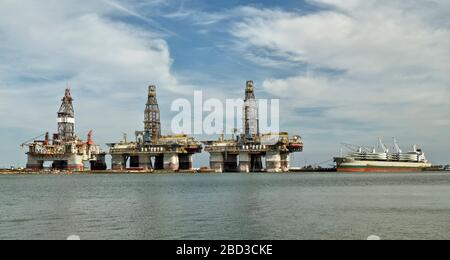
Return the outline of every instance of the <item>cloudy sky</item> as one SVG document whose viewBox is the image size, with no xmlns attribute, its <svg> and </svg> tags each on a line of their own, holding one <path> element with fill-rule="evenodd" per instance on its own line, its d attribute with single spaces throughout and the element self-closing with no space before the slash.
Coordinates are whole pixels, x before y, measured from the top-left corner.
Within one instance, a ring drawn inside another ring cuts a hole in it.
<svg viewBox="0 0 450 260">
<path fill-rule="evenodd" d="M 450 163 L 450 2 L 446 0 L 275 0 L 259 1 L 229 0 L 223 1 L 173 0 L 0 0 L 0 167 L 25 164 L 25 155 L 19 144 L 46 131 L 56 132 L 56 113 L 66 86 L 71 85 L 75 102 L 78 134 L 84 137 L 90 129 L 94 129 L 96 142 L 103 143 L 118 141 L 125 132 L 131 136 L 135 129 L 141 130 L 147 85 L 157 84 L 165 132 L 170 131 L 170 121 L 173 115 L 169 110 L 172 101 L 182 97 L 193 98 L 193 90 L 203 90 L 206 97 L 242 97 L 246 80 L 255 80 L 258 98 L 282 98 L 282 129 L 303 135 L 306 152 L 295 156 L 295 165 L 325 161 L 338 153 L 341 142 L 374 145 L 380 135 L 389 143 L 395 135 L 406 150 L 413 143 L 420 144 L 434 163 Z M 204 154 L 198 157 L 197 167 L 208 163 Z"/>
</svg>

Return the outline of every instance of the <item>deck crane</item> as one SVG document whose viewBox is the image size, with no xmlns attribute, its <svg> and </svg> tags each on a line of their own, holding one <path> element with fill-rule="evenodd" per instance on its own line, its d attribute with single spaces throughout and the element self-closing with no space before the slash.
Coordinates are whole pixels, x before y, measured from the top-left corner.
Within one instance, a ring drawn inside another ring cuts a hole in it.
<svg viewBox="0 0 450 260">
<path fill-rule="evenodd" d="M 380 139 L 379 137 L 379 146 L 383 151 L 385 153 L 389 153 L 389 150 L 383 142 L 381 137 Z"/>
<path fill-rule="evenodd" d="M 19 146 L 22 148 L 25 146 L 27 146 L 27 144 L 36 140 L 37 140 L 42 137 L 46 137 L 46 141 L 49 141 L 47 140 L 48 138 L 48 132 L 45 133 L 40 135 L 24 142 Z"/>
<path fill-rule="evenodd" d="M 364 146 L 360 146 L 346 143 L 342 143 L 343 146 L 352 151 L 355 151 L 360 153 L 364 152 L 371 153 L 373 149 L 373 147 Z"/>
<path fill-rule="evenodd" d="M 88 132 L 87 139 L 88 140 L 87 143 L 89 145 L 94 145 L 93 139 L 92 138 L 93 130 L 91 130 Z"/>
<path fill-rule="evenodd" d="M 396 152 L 396 153 L 401 154 L 402 152 L 402 151 L 395 137 L 393 139 L 394 144 L 394 148 Z"/>
</svg>

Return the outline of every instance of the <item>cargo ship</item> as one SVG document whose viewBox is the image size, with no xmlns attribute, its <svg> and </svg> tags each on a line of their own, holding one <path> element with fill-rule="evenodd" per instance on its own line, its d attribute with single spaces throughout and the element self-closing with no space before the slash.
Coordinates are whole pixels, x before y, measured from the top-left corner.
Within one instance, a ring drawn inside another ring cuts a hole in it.
<svg viewBox="0 0 450 260">
<path fill-rule="evenodd" d="M 382 152 L 378 152 L 375 148 L 371 148 L 346 144 L 342 144 L 352 151 L 347 155 L 334 158 L 338 172 L 417 172 L 422 171 L 433 166 L 427 160 L 424 152 L 415 145 L 413 146 L 412 151 L 404 153 L 400 148 L 395 139 L 394 140 L 394 151 L 390 152 L 383 143 L 381 139 L 379 139 L 379 146 L 382 150 Z"/>
</svg>

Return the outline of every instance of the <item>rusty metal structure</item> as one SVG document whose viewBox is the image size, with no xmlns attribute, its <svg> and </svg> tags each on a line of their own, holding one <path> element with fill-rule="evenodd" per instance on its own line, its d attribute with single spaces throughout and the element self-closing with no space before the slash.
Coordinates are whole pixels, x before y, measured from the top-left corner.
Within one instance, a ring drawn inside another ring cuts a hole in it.
<svg viewBox="0 0 450 260">
<path fill-rule="evenodd" d="M 158 105 L 155 86 L 150 86 L 148 92 L 148 98 L 145 110 L 144 131 L 135 131 L 135 141 L 129 141 L 125 135 L 121 142 L 108 144 L 110 149 L 109 152 L 112 157 L 112 170 L 117 171 L 131 170 L 142 171 L 164 170 L 173 172 L 182 171 L 190 171 L 193 167 L 193 155 L 202 152 L 202 144 L 191 137 L 184 135 L 165 136 L 161 135 L 161 131 L 160 110 Z"/>
<path fill-rule="evenodd" d="M 144 128 L 145 130 L 144 141 L 148 143 L 156 143 L 161 136 L 161 129 L 160 112 L 158 102 L 156 96 L 156 86 L 150 86 L 148 93 L 148 100 L 146 105 L 145 114 L 145 118 L 144 122 L 145 126 Z"/>
<path fill-rule="evenodd" d="M 258 111 L 258 107 L 256 98 L 254 90 L 254 81 L 247 81 L 246 85 L 244 105 L 243 108 L 243 119 L 244 133 L 246 140 L 252 140 L 254 135 L 259 135 L 259 126 Z"/>
<path fill-rule="evenodd" d="M 75 115 L 73 105 L 73 99 L 71 95 L 70 89 L 66 89 L 64 97 L 62 99 L 62 103 L 57 115 L 58 133 L 54 134 L 51 141 L 48 132 L 38 138 L 45 136 L 45 140 L 35 140 L 35 138 L 20 145 L 23 147 L 28 147 L 27 157 L 28 155 L 27 169 L 34 170 L 43 170 L 45 162 L 52 162 L 52 168 L 59 170 L 74 170 L 81 171 L 85 169 L 85 163 L 90 162 L 90 168 L 94 170 L 106 170 L 105 155 L 101 150 L 99 146 L 94 144 L 92 137 L 92 129 L 88 135 L 88 141 L 83 141 L 75 135 Z"/>
<path fill-rule="evenodd" d="M 258 108 L 253 81 L 248 81 L 246 85 L 244 105 L 243 108 L 243 130 L 241 134 L 233 137 L 232 139 L 226 139 L 222 136 L 218 141 L 208 141 L 204 142 L 206 151 L 210 154 L 210 168 L 216 172 L 260 172 L 264 171 L 271 172 L 288 172 L 291 166 L 290 163 L 291 153 L 302 152 L 304 145 L 301 137 L 297 135 L 291 137 L 288 133 L 283 132 L 279 133 L 273 133 L 261 134 L 259 129 Z M 264 158 L 265 160 L 265 168 L 264 165 Z"/>
</svg>

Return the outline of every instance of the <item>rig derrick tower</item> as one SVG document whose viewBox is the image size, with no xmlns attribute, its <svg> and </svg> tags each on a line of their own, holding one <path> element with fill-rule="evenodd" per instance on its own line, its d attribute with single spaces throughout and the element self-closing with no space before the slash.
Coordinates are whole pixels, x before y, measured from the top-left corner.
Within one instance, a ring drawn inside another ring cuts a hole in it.
<svg viewBox="0 0 450 260">
<path fill-rule="evenodd" d="M 254 135 L 259 135 L 259 126 L 258 111 L 258 107 L 256 98 L 255 94 L 254 81 L 247 81 L 246 86 L 245 93 L 245 97 L 243 111 L 243 119 L 244 135 L 246 140 L 253 140 Z"/>
<path fill-rule="evenodd" d="M 145 133 L 144 140 L 147 143 L 156 143 L 160 139 L 161 135 L 161 130 L 160 111 L 156 95 L 156 86 L 152 85 L 153 86 L 149 86 L 148 95 L 148 99 L 146 104 L 144 124 L 144 129 Z"/>
<path fill-rule="evenodd" d="M 67 88 L 65 91 L 65 94 L 61 101 L 62 103 L 60 108 L 57 114 L 58 116 L 58 140 L 63 141 L 71 141 L 75 140 L 75 123 L 73 103 L 73 99 L 71 95 L 70 89 Z"/>
</svg>

